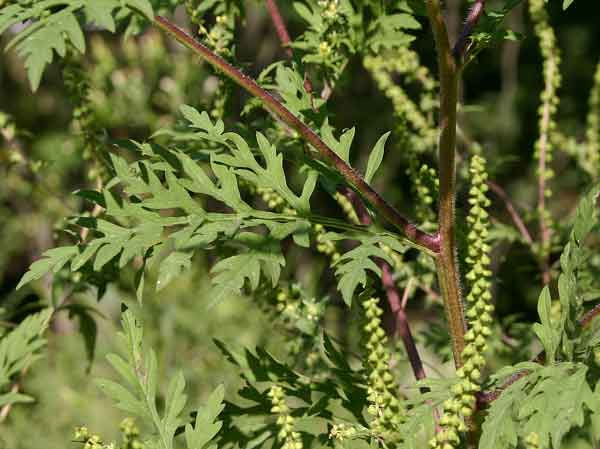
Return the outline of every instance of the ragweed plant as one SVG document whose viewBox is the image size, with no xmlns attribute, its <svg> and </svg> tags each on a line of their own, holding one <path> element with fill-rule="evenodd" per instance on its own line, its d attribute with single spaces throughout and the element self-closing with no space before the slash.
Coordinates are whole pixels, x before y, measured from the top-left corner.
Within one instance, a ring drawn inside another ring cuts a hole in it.
<svg viewBox="0 0 600 449">
<path fill-rule="evenodd" d="M 370 426 L 374 434 L 391 446 L 397 443 L 398 434 L 403 418 L 404 411 L 398 395 L 398 386 L 389 368 L 390 358 L 390 352 L 386 346 L 387 338 L 381 324 L 381 318 L 383 311 L 378 304 L 378 298 L 373 298 L 364 299 L 362 304 L 367 322 L 364 326 L 365 340 L 365 347 L 367 355 L 368 387 L 368 399 L 370 403 L 368 411 L 372 418 Z"/>
<path fill-rule="evenodd" d="M 87 154 L 95 154 L 106 166 L 94 188 L 79 188 L 76 203 L 56 227 L 55 246 L 42 252 L 15 284 L 23 306 L 9 309 L 0 342 L 0 419 L 10 417 L 11 406 L 31 401 L 21 381 L 46 344 L 41 335 L 60 324 L 59 311 L 78 316 L 90 359 L 93 355 L 98 331 L 95 306 L 77 301 L 92 290 L 100 300 L 112 285 L 122 302 L 119 350 L 106 356 L 114 375 L 98 379 L 97 384 L 131 420 L 122 421 L 122 448 L 221 448 L 280 447 L 294 449 L 352 444 L 358 447 L 512 449 L 520 445 L 555 449 L 577 437 L 593 448 L 598 439 L 592 430 L 600 412 L 596 358 L 599 346 L 595 278 L 600 266 L 596 254 L 598 186 L 587 187 L 574 212 L 552 217 L 551 163 L 561 149 L 557 142 L 573 142 L 562 157 L 578 156 L 577 167 L 596 179 L 598 86 L 593 88 L 585 143 L 558 131 L 560 52 L 544 1 L 530 0 L 529 9 L 542 54 L 544 87 L 539 114 L 539 137 L 535 144 L 537 213 L 524 220 L 502 187 L 492 180 L 501 164 L 492 164 L 486 145 L 469 142 L 470 155 L 457 151 L 457 134 L 468 140 L 459 112 L 459 87 L 484 46 L 513 35 L 501 23 L 518 1 L 473 1 L 461 32 L 452 43 L 440 0 L 395 3 L 363 0 L 302 0 L 281 11 L 275 0 L 259 5 L 236 1 L 178 1 L 24 1 L 0 3 L 0 31 L 23 59 L 31 87 L 43 91 L 53 76 L 41 77 L 58 56 L 65 60 L 64 88 L 72 104 L 75 133 L 81 133 L 86 150 L 79 155 L 88 173 Z M 177 354 L 163 338 L 164 327 L 154 335 L 142 321 L 143 310 L 155 306 L 165 316 L 176 301 L 153 304 L 157 295 L 168 298 L 184 273 L 208 270 L 195 300 L 206 304 L 208 311 L 188 319 L 198 328 L 214 317 L 209 308 L 246 302 L 260 310 L 270 325 L 256 349 L 239 348 L 239 335 L 213 342 L 238 378 L 234 386 L 217 386 L 199 409 L 188 406 L 185 377 L 179 368 L 196 355 L 193 347 Z M 492 264 L 492 254 L 505 252 L 503 237 L 516 234 L 536 255 L 534 272 L 541 272 L 538 320 L 524 336 L 505 334 L 495 310 L 492 279 L 503 272 L 503 259 Z M 376 107 L 388 108 L 360 121 L 359 105 L 339 105 L 360 70 Z M 498 347 L 533 341 L 523 353 L 544 349 L 528 361 L 498 368 Z M 426 43 L 423 23 L 428 21 L 435 43 L 437 78 L 426 52 L 422 56 L 413 42 Z M 88 449 L 110 448 L 100 437 L 79 426 L 74 440 Z M 518 231 L 513 231 L 491 205 L 488 188 L 503 200 Z M 18 166 L 14 127 L 4 118 L 0 130 L 11 149 L 10 163 Z M 276 60 L 276 40 L 267 37 L 265 47 L 255 48 L 256 37 L 271 26 L 285 60 Z M 103 33 L 120 31 L 130 39 L 118 45 Z M 254 49 L 260 54 L 254 66 L 239 58 Z M 169 355 L 167 364 L 151 347 L 158 344 Z M 529 218 L 541 229 L 533 238 L 527 229 Z M 91 58 L 83 59 L 91 35 Z"/>
</svg>

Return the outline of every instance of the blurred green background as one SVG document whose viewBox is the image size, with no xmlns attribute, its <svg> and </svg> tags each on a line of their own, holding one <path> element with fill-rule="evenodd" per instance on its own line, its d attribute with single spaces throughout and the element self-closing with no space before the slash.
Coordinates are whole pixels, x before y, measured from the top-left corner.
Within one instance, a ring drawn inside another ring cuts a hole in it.
<svg viewBox="0 0 600 449">
<path fill-rule="evenodd" d="M 21 62 L 10 52 L 0 55 L 0 305 L 12 322 L 21 319 L 39 300 L 47 302 L 52 295 L 61 299 L 70 292 L 53 291 L 49 280 L 18 292 L 13 289 L 27 268 L 45 250 L 69 238 L 63 232 L 66 218 L 90 207 L 71 193 L 78 189 L 95 187 L 87 177 L 90 161 L 82 157 L 80 137 L 71 122 L 72 106 L 65 92 L 60 63 L 48 70 L 37 94 L 31 94 Z M 95 362 L 90 367 L 82 338 L 72 338 L 78 332 L 79 320 L 60 315 L 53 323 L 47 355 L 24 378 L 23 389 L 37 398 L 37 404 L 15 406 L 0 427 L 0 447 L 20 449 L 73 447 L 69 441 L 74 426 L 84 424 L 108 439 L 115 438 L 122 416 L 91 382 L 91 376 L 110 375 L 103 356 L 113 348 L 121 301 L 134 301 L 132 273 L 124 272 L 120 284 L 111 286 L 98 305 L 98 343 Z M 90 67 L 94 113 L 110 138 L 143 140 L 158 129 L 172 125 L 182 103 L 208 108 L 217 83 L 212 71 L 153 29 L 127 41 L 101 32 L 90 31 L 85 65 Z M 482 144 L 492 168 L 492 177 L 528 215 L 535 211 L 533 144 L 537 135 L 537 108 L 542 87 L 541 56 L 526 13 L 519 6 L 509 18 L 509 26 L 523 34 L 524 39 L 487 50 L 465 72 L 460 125 Z M 239 382 L 234 371 L 214 346 L 213 337 L 241 346 L 263 346 L 278 355 L 285 338 L 257 305 L 245 298 L 230 299 L 207 312 L 208 258 L 196 257 L 193 270 L 158 294 L 148 294 L 143 311 L 150 340 L 159 353 L 159 364 L 166 378 L 176 369 L 184 369 L 193 403 L 200 401 L 215 385 L 224 382 L 231 393 Z M 594 72 L 600 56 L 600 3 L 580 1 L 563 13 L 560 0 L 551 0 L 549 6 L 563 56 L 559 126 L 566 134 L 582 139 Z M 357 126 L 356 149 L 362 158 L 379 135 L 395 127 L 391 104 L 379 91 L 359 59 L 349 64 L 330 102 L 331 121 L 338 129 Z M 503 243 L 495 252 L 494 264 L 499 280 L 496 291 L 499 313 L 504 317 L 517 314 L 528 320 L 535 320 L 535 305 L 541 284 L 536 263 L 519 244 Z M 247 2 L 247 21 L 240 26 L 235 48 L 247 74 L 258 74 L 260 69 L 283 56 L 262 2 Z M 552 181 L 555 197 L 551 204 L 556 217 L 569 210 L 588 180 L 569 169 L 574 162 L 565 154 L 558 152 L 553 166 L 558 176 Z M 335 297 L 324 325 L 352 350 L 354 339 L 351 323 L 355 312 L 346 312 Z M 398 202 L 406 199 L 408 188 L 403 168 L 392 162 L 384 165 L 385 197 Z M 435 71 L 432 37 L 425 27 L 414 44 L 425 64 Z M 448 0 L 450 30 L 455 36 L 464 15 L 464 1 Z M 310 290 L 329 275 L 325 259 L 306 270 Z M 293 36 L 301 32 L 300 23 L 287 2 L 280 2 Z M 501 222 L 509 223 L 502 204 L 494 202 L 492 215 Z M 75 292 L 73 300 L 96 305 L 95 294 Z M 245 96 L 238 92 L 233 109 L 240 112 Z M 409 314 L 417 326 L 420 318 L 418 303 Z M 458 195 L 459 212 L 466 207 L 464 196 Z M 233 124 L 240 117 L 232 113 L 225 122 Z"/>
</svg>

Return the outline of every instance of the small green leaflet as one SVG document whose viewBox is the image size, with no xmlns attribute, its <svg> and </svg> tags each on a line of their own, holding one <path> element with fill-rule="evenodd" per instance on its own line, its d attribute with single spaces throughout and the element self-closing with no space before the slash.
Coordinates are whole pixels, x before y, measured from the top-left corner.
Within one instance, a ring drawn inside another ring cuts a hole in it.
<svg viewBox="0 0 600 449">
<path fill-rule="evenodd" d="M 187 424 L 185 428 L 185 437 L 187 445 L 187 449 L 217 449 L 215 444 L 210 445 L 208 444 L 218 433 L 222 426 L 222 421 L 216 421 L 216 419 L 223 410 L 224 388 L 222 384 L 212 392 L 205 405 L 197 410 L 194 426 Z"/>
<path fill-rule="evenodd" d="M 184 172 L 190 178 L 179 180 L 181 185 L 191 192 L 208 195 L 222 202 L 234 210 L 239 212 L 246 213 L 251 211 L 251 207 L 242 200 L 238 185 L 237 179 L 233 170 L 221 165 L 211 163 L 212 169 L 220 185 L 218 186 L 213 182 L 201 167 L 184 153 L 176 153 L 182 163 Z"/>
<path fill-rule="evenodd" d="M 151 21 L 154 19 L 154 13 L 153 9 L 152 4 L 149 0 L 125 0 L 124 2 L 126 6 L 137 11 L 142 13 L 145 17 L 147 19 Z M 123 1 L 121 0 L 121 4 Z"/>
<path fill-rule="evenodd" d="M 225 144 L 226 139 L 223 135 L 225 128 L 223 120 L 216 120 L 214 125 L 212 122 L 207 112 L 205 111 L 200 112 L 191 106 L 185 105 L 180 105 L 180 111 L 185 119 L 189 122 L 191 127 L 201 131 L 194 137 L 200 137 L 206 140 L 213 141 L 219 143 Z"/>
<path fill-rule="evenodd" d="M 403 30 L 413 30 L 421 28 L 420 23 L 411 15 L 404 13 L 399 14 L 383 15 L 370 26 L 369 30 L 371 35 L 368 41 L 369 47 L 376 53 L 380 52 L 384 49 L 393 48 L 402 45 L 408 45 L 415 37 L 407 33 Z"/>
<path fill-rule="evenodd" d="M 313 28 L 318 31 L 325 31 L 326 27 L 324 25 L 323 19 L 321 15 L 317 9 L 310 8 L 303 3 L 299 2 L 294 2 L 293 6 L 297 13 Z"/>
<path fill-rule="evenodd" d="M 256 133 L 260 153 L 265 164 L 264 169 L 259 163 L 245 141 L 235 134 L 231 134 L 230 140 L 236 144 L 231 149 L 231 154 L 217 154 L 211 160 L 233 168 L 236 174 L 258 187 L 273 189 L 295 210 L 302 215 L 310 212 L 309 200 L 316 186 L 317 176 L 316 172 L 311 172 L 307 178 L 301 196 L 297 196 L 287 185 L 285 172 L 283 168 L 283 158 L 261 133 Z M 213 163 L 213 171 L 216 169 Z"/>
<path fill-rule="evenodd" d="M 359 284 L 366 288 L 367 282 L 367 271 L 370 271 L 381 277 L 381 270 L 372 259 L 374 257 L 380 258 L 392 264 L 393 260 L 380 246 L 380 244 L 385 244 L 397 251 L 404 251 L 405 247 L 392 237 L 383 235 L 369 236 L 346 234 L 339 234 L 331 232 L 326 234 L 323 238 L 331 240 L 342 240 L 346 239 L 359 241 L 360 245 L 353 249 L 343 254 L 334 264 L 336 271 L 335 273 L 338 278 L 338 289 L 342 294 L 343 299 L 347 305 L 351 305 L 352 299 L 356 289 Z"/>
<path fill-rule="evenodd" d="M 30 282 L 39 279 L 51 270 L 55 273 L 59 271 L 72 257 L 78 254 L 78 250 L 76 246 L 65 246 L 51 249 L 43 253 L 41 258 L 33 263 L 17 285 L 17 289 Z"/>
<path fill-rule="evenodd" d="M 338 141 L 333 134 L 333 129 L 329 124 L 328 119 L 325 119 L 321 128 L 321 135 L 324 141 L 329 147 L 333 149 L 338 156 L 347 163 L 350 164 L 350 150 L 355 134 L 355 127 L 343 132 Z"/>
<path fill-rule="evenodd" d="M 548 286 L 545 286 L 538 300 L 538 313 L 541 323 L 534 323 L 533 328 L 545 349 L 547 358 L 550 363 L 554 362 L 560 339 L 560 333 L 557 329 L 555 324 L 551 320 L 551 298 Z"/>
<path fill-rule="evenodd" d="M 0 394 L 0 407 L 11 404 L 24 403 L 30 403 L 36 401 L 33 397 L 23 394 L 14 392 L 10 392 L 5 394 Z"/>
<path fill-rule="evenodd" d="M 274 80 L 276 84 L 272 86 L 264 86 L 275 89 L 280 95 L 286 107 L 297 115 L 301 115 L 302 111 L 317 109 L 326 101 L 322 99 L 314 97 L 305 90 L 304 85 L 304 80 L 297 71 L 278 63 L 276 66 L 275 76 Z M 261 73 L 261 77 L 268 75 L 268 71 Z"/>
<path fill-rule="evenodd" d="M 12 378 L 40 357 L 39 351 L 45 346 L 46 342 L 43 335 L 48 326 L 54 310 L 53 308 L 46 308 L 40 312 L 30 315 L 15 328 L 3 336 L 0 340 L 0 404 L 4 405 L 16 402 L 30 402 L 32 399 L 28 396 L 14 393 L 2 392 L 10 383 Z"/>
<path fill-rule="evenodd" d="M 565 10 L 572 4 L 574 0 L 563 0 L 563 10 Z"/>
<path fill-rule="evenodd" d="M 212 280 L 214 287 L 211 293 L 210 307 L 217 304 L 227 297 L 240 294 L 247 280 L 252 291 L 258 288 L 261 275 L 263 272 L 274 288 L 278 282 L 282 268 L 285 264 L 285 260 L 282 254 L 278 243 L 264 239 L 257 235 L 245 233 L 244 237 L 248 240 L 252 240 L 251 248 L 249 252 L 235 255 L 222 260 L 215 264 L 211 271 L 215 275 Z"/>
<path fill-rule="evenodd" d="M 168 255 L 160 264 L 158 277 L 156 285 L 156 290 L 159 291 L 166 287 L 173 279 L 177 277 L 190 268 L 192 253 L 175 251 Z"/>
<path fill-rule="evenodd" d="M 388 132 L 382 135 L 371 152 L 369 157 L 365 174 L 365 180 L 370 184 L 375 173 L 379 167 L 383 159 L 384 154 L 384 150 L 385 144 L 391 132 Z"/>
<path fill-rule="evenodd" d="M 401 425 L 398 431 L 403 437 L 406 448 L 415 448 L 426 447 L 427 443 L 435 434 L 436 422 L 433 407 L 439 406 L 452 395 L 451 386 L 457 382 L 456 378 L 435 379 L 431 378 L 426 378 L 416 383 L 411 389 L 414 396 L 406 400 L 405 404 L 407 409 L 406 416 Z M 419 391 L 423 387 L 428 388 L 427 392 Z"/>
<path fill-rule="evenodd" d="M 40 278 L 50 271 L 56 273 L 69 262 L 71 262 L 71 271 L 78 271 L 89 261 L 94 258 L 93 269 L 98 272 L 110 261 L 120 254 L 119 267 L 123 267 L 136 255 L 143 255 L 148 249 L 161 241 L 163 227 L 157 224 L 149 223 L 128 229 L 114 224 L 102 219 L 94 219 L 88 226 L 92 229 L 103 234 L 86 245 L 58 247 L 45 252 L 40 259 L 33 263 L 18 284 L 17 289 L 24 285 Z"/>
<path fill-rule="evenodd" d="M 69 42 L 81 53 L 85 53 L 85 38 L 77 20 L 73 14 L 68 10 L 64 10 L 59 13 L 52 15 L 40 29 L 32 33 L 16 46 L 16 50 L 23 59 L 27 70 L 27 74 L 34 92 L 39 86 L 42 74 L 46 66 L 52 62 L 54 50 L 61 57 L 66 56 L 67 46 Z M 30 25 L 32 28 L 36 25 Z"/>
</svg>

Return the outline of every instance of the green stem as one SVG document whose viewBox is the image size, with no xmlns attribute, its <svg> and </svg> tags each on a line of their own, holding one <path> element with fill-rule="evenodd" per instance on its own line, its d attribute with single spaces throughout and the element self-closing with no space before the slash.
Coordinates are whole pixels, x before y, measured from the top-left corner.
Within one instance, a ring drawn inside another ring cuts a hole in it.
<svg viewBox="0 0 600 449">
<path fill-rule="evenodd" d="M 295 130 L 320 153 L 321 157 L 334 167 L 345 180 L 358 191 L 361 196 L 383 217 L 397 228 L 410 240 L 419 246 L 435 253 L 439 252 L 439 240 L 437 235 L 431 235 L 419 229 L 405 218 L 392 206 L 388 203 L 365 181 L 363 177 L 338 156 L 318 135 L 291 112 L 285 106 L 257 84 L 253 79 L 245 75 L 181 29 L 163 17 L 156 16 L 153 23 L 157 27 L 173 36 L 177 41 L 192 51 L 214 67 L 222 72 L 243 88 L 262 102 L 264 106 L 290 127 Z"/>
<path fill-rule="evenodd" d="M 436 258 L 436 267 L 447 318 L 452 339 L 453 353 L 456 367 L 462 366 L 461 354 L 465 346 L 464 339 L 466 327 L 459 283 L 459 274 L 456 256 L 455 227 L 455 163 L 456 129 L 459 71 L 449 43 L 448 35 L 441 9 L 439 0 L 427 0 L 427 7 L 429 19 L 436 42 L 440 79 L 440 129 L 439 152 L 439 186 L 440 190 L 439 219 L 440 251 Z"/>
</svg>

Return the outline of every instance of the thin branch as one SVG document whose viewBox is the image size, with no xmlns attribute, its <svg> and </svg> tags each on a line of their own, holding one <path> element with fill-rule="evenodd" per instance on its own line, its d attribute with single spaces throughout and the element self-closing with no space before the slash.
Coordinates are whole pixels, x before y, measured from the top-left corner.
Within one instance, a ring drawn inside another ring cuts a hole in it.
<svg viewBox="0 0 600 449">
<path fill-rule="evenodd" d="M 414 375 L 417 380 L 423 380 L 426 376 L 422 361 L 414 340 L 405 311 L 402 306 L 402 302 L 392 276 L 392 270 L 390 266 L 387 262 L 381 261 L 379 265 L 382 271 L 382 283 L 386 291 L 387 300 L 396 319 L 396 332 L 399 334 L 405 348 Z"/>
<path fill-rule="evenodd" d="M 280 13 L 279 9 L 277 5 L 276 0 L 266 0 L 266 5 L 279 38 L 288 58 L 292 59 L 293 55 L 293 51 L 291 47 L 291 39 L 284 21 Z"/>
<path fill-rule="evenodd" d="M 426 285 L 419 285 L 418 288 L 419 288 L 427 295 L 431 297 L 431 299 L 439 301 L 442 299 L 439 293 L 435 291 Z"/>
<path fill-rule="evenodd" d="M 452 51 L 452 54 L 458 59 L 463 57 L 473 31 L 480 19 L 484 11 L 485 0 L 476 0 L 470 10 L 466 19 L 461 33 L 458 38 Z"/>
<path fill-rule="evenodd" d="M 177 41 L 192 51 L 214 67 L 222 72 L 243 88 L 262 102 L 264 106 L 290 127 L 294 129 L 310 144 L 318 151 L 323 159 L 333 166 L 346 181 L 357 190 L 378 213 L 402 232 L 406 238 L 421 247 L 433 253 L 438 253 L 440 248 L 438 236 L 429 234 L 417 228 L 388 203 L 365 181 L 363 177 L 344 161 L 312 130 L 269 93 L 258 85 L 253 79 L 243 74 L 239 69 L 235 68 L 180 28 L 162 16 L 156 16 L 154 22 L 157 27 L 173 36 Z"/>
<path fill-rule="evenodd" d="M 466 331 L 466 326 L 459 282 L 459 275 L 456 257 L 455 224 L 455 185 L 456 181 L 455 170 L 457 114 L 458 86 L 458 73 L 456 61 L 452 52 L 439 0 L 426 0 L 427 10 L 436 45 L 440 78 L 440 128 L 439 151 L 439 221 L 440 251 L 436 259 L 436 266 L 446 314 L 452 339 L 453 353 L 456 367 L 462 366 L 462 352 L 465 346 L 464 335 Z"/>
<path fill-rule="evenodd" d="M 525 225 L 523 220 L 506 193 L 499 185 L 492 181 L 487 181 L 487 184 L 491 191 L 495 193 L 504 203 L 507 210 L 513 222 L 519 231 L 526 242 L 531 245 L 533 244 L 533 240 L 531 235 Z"/>
<path fill-rule="evenodd" d="M 401 306 L 402 310 L 405 310 L 408 300 L 410 297 L 410 292 L 412 288 L 412 286 L 414 282 L 414 278 L 412 276 L 407 282 L 407 283 L 404 289 L 402 297 Z"/>
</svg>

